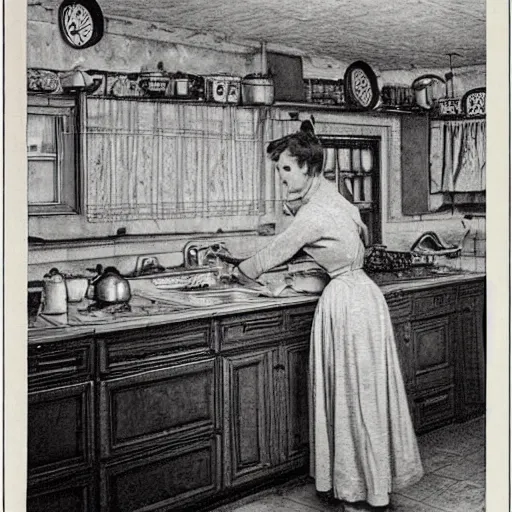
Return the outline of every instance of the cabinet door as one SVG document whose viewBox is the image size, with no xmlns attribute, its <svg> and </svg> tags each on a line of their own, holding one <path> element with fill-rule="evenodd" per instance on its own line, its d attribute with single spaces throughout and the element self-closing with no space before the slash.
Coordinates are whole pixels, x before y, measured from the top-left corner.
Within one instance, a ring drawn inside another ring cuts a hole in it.
<svg viewBox="0 0 512 512">
<path fill-rule="evenodd" d="M 429 209 L 428 198 L 429 200 L 429 120 L 428 116 L 413 115 L 409 116 L 402 116 L 401 121 L 401 165 L 402 187 L 402 213 L 405 215 L 415 215 L 428 213 Z"/>
<path fill-rule="evenodd" d="M 410 322 L 400 322 L 394 321 L 393 326 L 395 341 L 403 379 L 406 389 L 411 389 L 414 385 L 414 379 L 415 375 L 413 357 L 414 359 L 413 346 L 411 339 L 412 334 Z"/>
<path fill-rule="evenodd" d="M 411 324 L 411 332 L 414 354 L 414 382 L 416 391 L 420 391 L 438 386 L 454 384 L 454 372 L 453 365 L 454 361 L 453 344 L 453 314 L 445 316 L 414 321 Z"/>
<path fill-rule="evenodd" d="M 81 476 L 77 478 L 69 478 L 57 482 L 47 483 L 36 488 L 28 487 L 27 502 L 27 512 L 91 512 L 97 510 L 94 500 L 94 480 L 92 474 Z"/>
<path fill-rule="evenodd" d="M 83 383 L 28 394 L 28 471 L 30 477 L 43 476 L 48 477 L 72 470 L 86 469 L 92 466 L 94 431 L 92 396 L 92 383 Z"/>
<path fill-rule="evenodd" d="M 260 476 L 265 476 L 271 469 L 272 464 L 276 462 L 275 451 L 276 437 L 273 374 L 280 370 L 274 368 L 277 364 L 277 350 L 265 350 L 226 357 L 223 361 L 224 415 L 224 456 L 226 485 L 231 486 L 250 481 Z"/>
<path fill-rule="evenodd" d="M 481 414 L 485 411 L 485 394 L 486 390 L 485 375 L 484 332 L 484 299 L 483 294 L 461 298 L 460 303 L 459 325 L 458 354 L 457 360 L 458 364 L 459 390 L 457 403 L 459 408 L 458 415 L 460 420 L 466 420 L 473 416 Z"/>
<path fill-rule="evenodd" d="M 308 404 L 309 380 L 309 338 L 300 343 L 284 346 L 283 351 L 283 364 L 278 368 L 284 374 L 283 385 L 283 403 L 277 407 L 277 415 L 284 415 L 278 423 L 281 427 L 281 445 L 280 454 L 282 462 L 291 462 L 298 466 L 303 465 L 307 460 L 309 449 L 309 427 Z"/>
<path fill-rule="evenodd" d="M 215 358 L 210 358 L 199 362 L 177 365 L 167 368 L 101 382 L 100 394 L 101 422 L 100 424 L 101 452 L 102 458 L 148 447 L 176 442 L 185 436 L 197 435 L 212 432 L 215 424 L 215 400 L 217 387 L 215 376 Z"/>
<path fill-rule="evenodd" d="M 135 456 L 120 457 L 101 464 L 101 512 L 119 512 L 178 511 L 196 511 L 196 503 L 214 495 L 220 491 L 221 476 L 219 451 L 220 445 L 219 436 L 212 436 L 183 444 L 172 449 L 164 448 L 145 452 Z"/>
</svg>

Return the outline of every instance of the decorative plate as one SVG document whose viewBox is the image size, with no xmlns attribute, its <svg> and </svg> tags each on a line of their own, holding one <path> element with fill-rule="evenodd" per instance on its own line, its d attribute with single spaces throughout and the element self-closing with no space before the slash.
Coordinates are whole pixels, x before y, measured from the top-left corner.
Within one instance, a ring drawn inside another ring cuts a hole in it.
<svg viewBox="0 0 512 512">
<path fill-rule="evenodd" d="M 461 102 L 464 113 L 467 117 L 485 116 L 486 112 L 486 90 L 485 86 L 480 88 L 476 88 L 469 91 L 464 95 Z"/>
<path fill-rule="evenodd" d="M 375 107 L 379 99 L 379 90 L 376 76 L 371 67 L 363 61 L 356 61 L 349 66 L 346 71 L 344 77 L 345 99 L 350 106 L 365 110 L 369 110 Z"/>
<path fill-rule="evenodd" d="M 61 4 L 58 11 L 58 21 L 61 34 L 65 42 L 72 47 L 76 49 L 83 49 L 97 44 L 103 36 L 104 28 L 104 19 L 101 9 L 96 0 L 64 0 Z"/>
</svg>

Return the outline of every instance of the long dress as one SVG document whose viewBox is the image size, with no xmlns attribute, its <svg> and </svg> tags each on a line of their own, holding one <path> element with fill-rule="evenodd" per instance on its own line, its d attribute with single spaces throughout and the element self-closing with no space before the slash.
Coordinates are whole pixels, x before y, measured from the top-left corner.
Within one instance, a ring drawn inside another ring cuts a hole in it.
<svg viewBox="0 0 512 512">
<path fill-rule="evenodd" d="M 310 369 L 310 419 L 311 471 L 318 491 L 333 491 L 334 497 L 351 502 L 365 501 L 374 506 L 386 506 L 389 502 L 389 493 L 419 480 L 424 475 L 400 368 L 389 311 L 384 297 L 378 286 L 363 272 L 364 246 L 360 237 L 363 226 L 358 209 L 339 194 L 334 185 L 321 177 L 316 176 L 290 226 L 263 249 L 240 264 L 240 270 L 253 278 L 291 258 L 301 248 L 329 273 L 331 280 L 323 292 L 316 309 L 311 336 Z"/>
</svg>

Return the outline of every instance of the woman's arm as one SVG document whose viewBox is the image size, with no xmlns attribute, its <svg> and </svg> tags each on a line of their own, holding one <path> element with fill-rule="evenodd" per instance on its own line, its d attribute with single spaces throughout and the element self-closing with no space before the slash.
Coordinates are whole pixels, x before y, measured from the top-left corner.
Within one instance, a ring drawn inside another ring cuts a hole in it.
<svg viewBox="0 0 512 512">
<path fill-rule="evenodd" d="M 292 222 L 287 229 L 277 236 L 265 247 L 253 256 L 243 261 L 239 266 L 240 271 L 252 279 L 258 278 L 262 273 L 283 263 L 290 259 L 302 248 L 306 245 L 315 242 L 321 238 L 321 223 L 319 219 L 319 214 L 313 206 L 306 205 L 301 208 Z"/>
</svg>

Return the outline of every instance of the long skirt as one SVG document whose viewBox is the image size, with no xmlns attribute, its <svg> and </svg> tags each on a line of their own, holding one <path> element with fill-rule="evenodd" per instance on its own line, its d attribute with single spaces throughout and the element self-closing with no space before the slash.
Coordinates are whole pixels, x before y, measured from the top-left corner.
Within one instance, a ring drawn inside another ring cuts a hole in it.
<svg viewBox="0 0 512 512">
<path fill-rule="evenodd" d="M 334 497 L 350 502 L 365 501 L 374 506 L 386 506 L 389 502 L 389 495 L 392 491 L 417 482 L 424 474 L 409 410 L 388 308 L 382 293 L 376 284 L 360 269 L 334 278 L 324 290 L 316 310 L 311 338 L 310 381 L 311 472 L 318 491 L 333 491 Z"/>
</svg>

